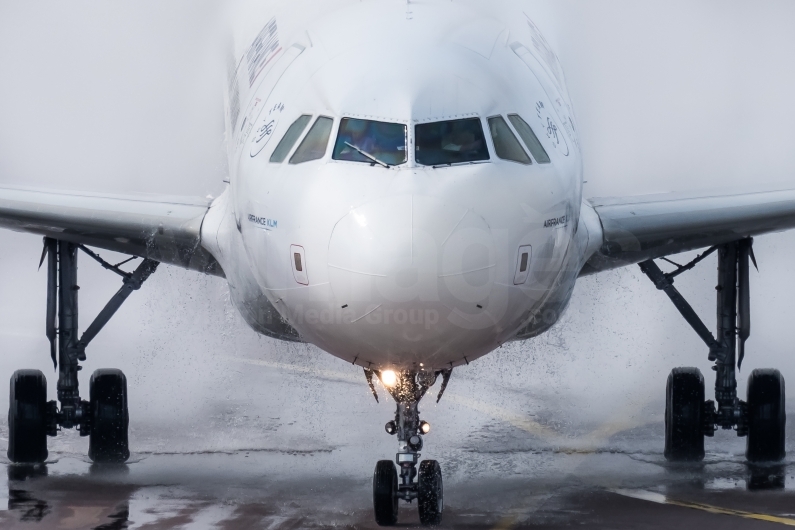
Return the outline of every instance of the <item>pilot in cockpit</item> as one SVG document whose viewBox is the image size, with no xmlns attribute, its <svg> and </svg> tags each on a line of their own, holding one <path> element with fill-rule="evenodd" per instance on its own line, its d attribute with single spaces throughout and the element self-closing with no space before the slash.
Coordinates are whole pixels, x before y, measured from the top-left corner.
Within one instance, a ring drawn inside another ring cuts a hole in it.
<svg viewBox="0 0 795 530">
<path fill-rule="evenodd" d="M 400 164 L 406 162 L 406 125 L 351 118 L 343 118 L 340 124 L 338 137 L 334 147 L 333 159 L 378 164 L 386 166 Z"/>
<path fill-rule="evenodd" d="M 372 122 L 364 120 L 352 119 L 344 119 L 340 125 L 339 136 L 336 146 L 339 150 L 335 158 L 342 160 L 360 161 L 361 155 L 351 146 L 355 146 L 364 151 L 369 153 L 373 151 L 376 143 L 374 138 L 370 131 Z"/>
<path fill-rule="evenodd" d="M 471 129 L 467 125 L 465 122 L 452 122 L 452 129 L 448 135 L 445 135 L 443 142 L 443 149 L 446 151 L 451 151 L 459 153 L 470 153 L 480 151 L 483 146 L 482 139 L 478 139 Z"/>
</svg>

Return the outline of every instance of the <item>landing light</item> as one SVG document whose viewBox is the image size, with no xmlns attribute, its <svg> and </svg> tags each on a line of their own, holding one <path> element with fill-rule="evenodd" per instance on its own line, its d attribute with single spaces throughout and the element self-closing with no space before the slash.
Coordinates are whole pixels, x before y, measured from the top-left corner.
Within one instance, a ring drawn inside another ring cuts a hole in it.
<svg viewBox="0 0 795 530">
<path fill-rule="evenodd" d="M 423 434 L 427 434 L 429 433 L 431 429 L 431 425 L 427 422 L 423 421 L 421 421 L 419 426 L 420 430 Z"/>
<path fill-rule="evenodd" d="M 395 372 L 391 370 L 386 370 L 381 372 L 380 377 L 381 381 L 385 386 L 389 387 L 393 387 L 397 382 L 397 376 Z"/>
</svg>

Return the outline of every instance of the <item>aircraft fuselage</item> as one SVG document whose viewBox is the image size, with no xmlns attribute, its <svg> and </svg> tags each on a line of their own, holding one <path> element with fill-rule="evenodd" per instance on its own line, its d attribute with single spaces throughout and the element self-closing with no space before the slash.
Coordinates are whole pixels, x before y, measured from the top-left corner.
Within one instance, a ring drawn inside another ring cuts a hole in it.
<svg viewBox="0 0 795 530">
<path fill-rule="evenodd" d="M 485 13 L 442 2 L 408 6 L 398 2 L 362 2 L 343 7 L 281 42 L 276 16 L 240 62 L 229 98 L 230 185 L 210 210 L 202 229 L 203 243 L 223 265 L 236 306 L 256 331 L 283 339 L 307 341 L 342 359 L 371 368 L 439 369 L 467 363 L 514 339 L 535 336 L 553 326 L 565 308 L 581 265 L 597 239 L 582 200 L 582 164 L 574 117 L 556 60 L 536 28 L 523 13 L 510 23 L 492 19 Z M 355 144 L 374 145 L 362 130 L 369 127 L 377 143 L 390 131 L 398 131 L 387 163 Z M 486 144 L 474 148 L 479 126 Z M 531 146 L 526 129 L 531 129 L 540 145 Z M 285 135 L 297 138 L 285 149 Z M 440 145 L 438 152 L 429 150 L 432 141 Z M 304 147 L 317 137 L 313 151 Z"/>
</svg>

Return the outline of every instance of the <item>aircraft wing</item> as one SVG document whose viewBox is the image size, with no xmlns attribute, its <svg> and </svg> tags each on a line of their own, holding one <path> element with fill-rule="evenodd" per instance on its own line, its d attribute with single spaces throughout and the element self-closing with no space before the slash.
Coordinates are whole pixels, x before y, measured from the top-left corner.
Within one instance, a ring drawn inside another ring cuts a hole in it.
<svg viewBox="0 0 795 530">
<path fill-rule="evenodd" d="M 589 201 L 599 218 L 603 234 L 603 241 L 600 249 L 588 259 L 581 273 L 585 275 L 641 262 L 646 260 L 725 243 L 744 238 L 795 228 L 795 189 L 788 190 L 730 194 L 669 194 L 622 198 L 596 199 Z"/>
<path fill-rule="evenodd" d="M 223 272 L 217 262 L 201 245 L 201 225 L 209 206 L 209 201 L 200 199 L 132 197 L 41 191 L 0 187 L 0 227 L 23 232 L 28 232 L 66 241 L 142 257 L 214 275 L 223 276 Z"/>
</svg>

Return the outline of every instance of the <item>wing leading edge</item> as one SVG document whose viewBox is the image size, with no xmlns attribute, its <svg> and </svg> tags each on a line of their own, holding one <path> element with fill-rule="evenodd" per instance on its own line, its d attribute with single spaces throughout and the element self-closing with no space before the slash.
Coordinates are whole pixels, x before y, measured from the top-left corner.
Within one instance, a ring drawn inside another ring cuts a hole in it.
<svg viewBox="0 0 795 530">
<path fill-rule="evenodd" d="M 223 276 L 223 271 L 215 259 L 201 244 L 201 226 L 209 205 L 208 201 L 186 199 L 122 197 L 76 193 L 50 192 L 8 188 L 0 188 L 0 228 L 37 234 L 61 240 L 147 258 L 213 275 Z"/>
<path fill-rule="evenodd" d="M 594 199 L 590 201 L 600 220 L 603 232 L 603 243 L 600 249 L 588 259 L 581 273 L 585 275 L 633 264 L 652 259 L 756 236 L 795 228 L 795 189 L 727 195 L 693 195 L 671 194 L 609 199 Z"/>
</svg>

